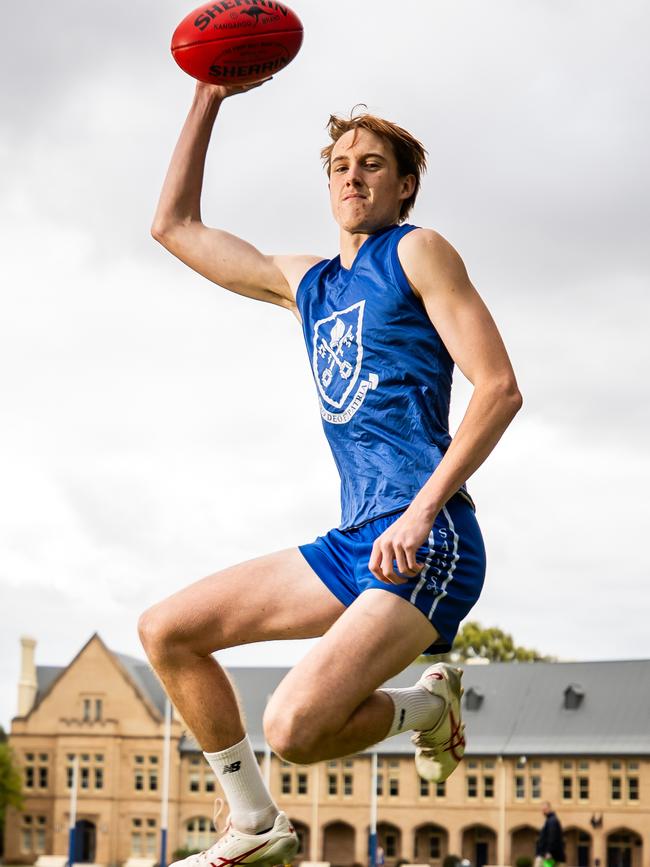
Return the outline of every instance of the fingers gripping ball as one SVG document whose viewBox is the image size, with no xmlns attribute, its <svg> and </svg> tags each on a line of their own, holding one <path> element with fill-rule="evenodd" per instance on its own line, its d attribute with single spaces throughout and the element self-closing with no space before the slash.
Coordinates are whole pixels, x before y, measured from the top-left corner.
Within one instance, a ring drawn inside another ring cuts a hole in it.
<svg viewBox="0 0 650 867">
<path fill-rule="evenodd" d="M 297 54 L 303 40 L 303 27 L 297 15 L 285 5 L 271 0 L 219 0 L 199 7 L 184 18 L 177 27 L 172 38 L 171 51 L 178 65 L 191 76 L 202 82 L 221 85 L 253 83 L 265 79 L 283 69 Z"/>
</svg>

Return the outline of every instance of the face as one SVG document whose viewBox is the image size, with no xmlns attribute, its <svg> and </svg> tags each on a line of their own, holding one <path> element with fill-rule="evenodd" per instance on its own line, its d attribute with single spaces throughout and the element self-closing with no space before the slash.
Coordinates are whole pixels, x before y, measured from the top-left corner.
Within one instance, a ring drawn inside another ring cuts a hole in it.
<svg viewBox="0 0 650 867">
<path fill-rule="evenodd" d="M 551 807 L 549 803 L 545 801 L 542 805 L 542 809 L 543 815 L 547 816 L 551 811 Z"/>
<path fill-rule="evenodd" d="M 415 182 L 414 175 L 399 176 L 396 158 L 389 142 L 369 130 L 360 129 L 347 132 L 335 144 L 331 155 L 330 170 L 330 198 L 333 216 L 342 229 L 351 233 L 370 233 L 398 221 L 401 203 L 412 194 Z"/>
</svg>

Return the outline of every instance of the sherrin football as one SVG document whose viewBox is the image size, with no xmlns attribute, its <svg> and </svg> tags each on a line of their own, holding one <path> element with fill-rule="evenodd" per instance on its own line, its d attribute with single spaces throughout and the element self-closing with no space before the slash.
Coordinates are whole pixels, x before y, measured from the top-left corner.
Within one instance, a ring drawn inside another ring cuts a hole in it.
<svg viewBox="0 0 650 867">
<path fill-rule="evenodd" d="M 182 20 L 173 34 L 171 48 L 174 59 L 185 72 L 202 82 L 222 85 L 252 83 L 266 78 L 283 69 L 297 54 L 303 40 L 303 27 L 297 15 L 286 5 L 268 0 L 220 0 L 197 8 Z"/>
</svg>

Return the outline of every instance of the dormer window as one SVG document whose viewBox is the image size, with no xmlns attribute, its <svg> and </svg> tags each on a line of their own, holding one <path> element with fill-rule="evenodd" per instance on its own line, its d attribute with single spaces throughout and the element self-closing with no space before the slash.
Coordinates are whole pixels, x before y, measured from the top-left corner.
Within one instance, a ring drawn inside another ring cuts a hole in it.
<svg viewBox="0 0 650 867">
<path fill-rule="evenodd" d="M 582 704 L 585 694 L 583 688 L 577 684 L 570 684 L 564 691 L 564 709 L 574 710 L 578 709 Z"/>
<path fill-rule="evenodd" d="M 467 691 L 465 695 L 465 706 L 467 711 L 478 711 L 480 708 L 484 700 L 484 696 L 481 690 L 472 686 Z"/>
</svg>

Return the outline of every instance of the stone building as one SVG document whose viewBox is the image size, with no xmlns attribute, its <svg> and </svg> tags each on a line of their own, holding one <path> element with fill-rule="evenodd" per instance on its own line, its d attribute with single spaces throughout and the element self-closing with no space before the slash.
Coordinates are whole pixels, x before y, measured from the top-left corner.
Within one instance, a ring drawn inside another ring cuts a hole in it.
<svg viewBox="0 0 650 867">
<path fill-rule="evenodd" d="M 416 776 L 409 737 L 401 735 L 378 745 L 378 835 L 389 867 L 403 861 L 440 867 L 447 853 L 469 858 L 473 865 L 514 864 L 520 856 L 533 856 L 543 800 L 550 801 L 564 824 L 568 864 L 582 867 L 650 867 L 650 661 L 466 665 L 464 680 L 468 748 L 464 762 L 445 784 L 427 784 Z M 18 716 L 12 721 L 10 742 L 22 768 L 25 796 L 24 812 L 8 812 L 4 855 L 7 863 L 33 863 L 39 854 L 67 854 L 73 764 L 78 760 L 77 861 L 113 866 L 135 857 L 159 857 L 165 697 L 158 682 L 145 662 L 109 650 L 95 634 L 66 667 L 34 666 L 34 641 L 23 639 Z M 325 861 L 342 866 L 367 863 L 372 757 L 367 753 L 308 767 L 293 766 L 272 757 L 270 771 L 272 794 L 294 822 L 301 840 L 299 860 Z M 200 752 L 176 714 L 172 721 L 168 850 L 207 847 L 213 838 L 212 800 L 222 794 Z M 265 701 L 287 670 L 276 668 L 238 668 L 230 671 L 240 691 L 254 747 L 263 763 L 264 743 L 260 724 Z M 412 685 L 423 669 L 415 665 L 390 682 L 391 686 Z"/>
</svg>

